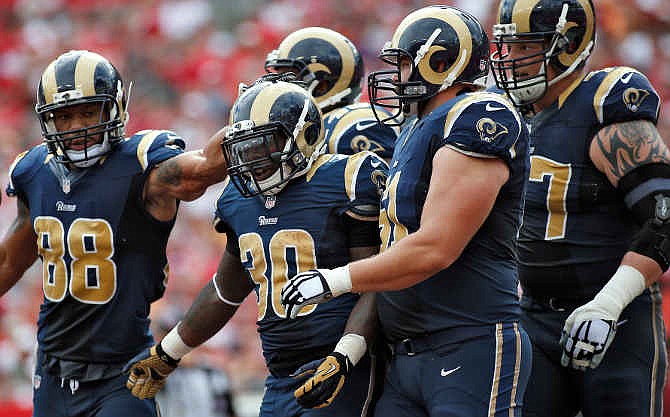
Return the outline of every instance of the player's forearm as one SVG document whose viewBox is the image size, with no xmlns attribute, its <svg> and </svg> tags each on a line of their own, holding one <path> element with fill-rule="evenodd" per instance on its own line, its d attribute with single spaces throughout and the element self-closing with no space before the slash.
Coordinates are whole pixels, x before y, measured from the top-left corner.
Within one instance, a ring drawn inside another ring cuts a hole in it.
<svg viewBox="0 0 670 417">
<path fill-rule="evenodd" d="M 624 256 L 618 269 L 589 304 L 592 308 L 604 313 L 612 319 L 617 319 L 623 310 L 650 285 L 659 279 L 662 272 L 657 262 L 650 258 L 635 252 L 629 251 Z"/>
<path fill-rule="evenodd" d="M 190 151 L 163 163 L 159 168 L 159 179 L 164 188 L 166 188 L 174 198 L 184 201 L 191 201 L 196 199 L 202 195 L 209 186 L 221 181 L 226 177 L 225 161 L 208 159 L 203 149 L 194 151 Z"/>
<path fill-rule="evenodd" d="M 35 243 L 36 236 L 34 232 L 30 219 L 30 214 L 24 204 L 18 201 L 18 214 L 0 245 L 0 297 L 9 291 L 23 275 L 26 270 L 34 263 L 37 258 L 37 249 Z"/>
<path fill-rule="evenodd" d="M 0 298 L 11 289 L 18 281 L 22 276 L 22 272 L 15 269 L 15 268 L 4 266 L 6 265 L 0 265 Z"/>
<path fill-rule="evenodd" d="M 357 303 L 352 310 L 350 314 L 343 334 L 353 333 L 364 337 L 368 345 L 371 343 L 376 333 L 378 325 L 377 314 L 375 299 L 375 293 L 363 293 Z"/>
<path fill-rule="evenodd" d="M 621 265 L 627 265 L 633 267 L 643 275 L 645 280 L 645 287 L 647 287 L 658 281 L 662 276 L 663 272 L 656 261 L 650 258 L 632 251 L 628 251 L 621 260 Z"/>
<path fill-rule="evenodd" d="M 163 162 L 156 167 L 149 180 L 150 194 L 155 195 L 161 198 L 167 195 L 183 201 L 191 201 L 201 196 L 209 186 L 222 181 L 227 175 L 227 165 L 221 149 L 221 141 L 223 137 L 224 128 L 211 137 L 204 148 L 184 153 Z"/>
<path fill-rule="evenodd" d="M 193 348 L 198 346 L 206 341 L 216 334 L 233 316 L 237 310 L 237 306 L 232 305 L 222 302 L 217 295 L 216 290 L 211 280 L 201 291 L 199 295 L 186 314 L 179 326 L 179 334 L 186 345 Z"/>
<path fill-rule="evenodd" d="M 190 164 L 184 171 L 185 175 L 184 182 L 191 187 L 190 194 L 195 198 L 199 197 L 209 186 L 222 181 L 227 177 L 227 164 L 222 151 L 221 144 L 226 128 L 223 128 L 210 137 L 204 148 L 196 151 L 189 152 Z"/>
<path fill-rule="evenodd" d="M 445 251 L 445 245 L 440 243 L 439 240 L 418 231 L 397 242 L 391 249 L 374 257 L 361 260 L 350 264 L 351 283 L 353 292 L 371 292 L 401 290 L 412 286 L 426 279 L 451 265 L 460 255 L 461 250 Z"/>
</svg>

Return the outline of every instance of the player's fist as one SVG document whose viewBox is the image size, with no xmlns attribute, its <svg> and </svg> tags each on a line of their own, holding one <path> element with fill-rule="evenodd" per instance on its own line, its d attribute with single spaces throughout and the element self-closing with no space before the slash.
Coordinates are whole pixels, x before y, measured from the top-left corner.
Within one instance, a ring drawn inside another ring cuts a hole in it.
<svg viewBox="0 0 670 417">
<path fill-rule="evenodd" d="M 294 391 L 294 395 L 299 405 L 305 408 L 322 408 L 330 405 L 338 394 L 345 382 L 353 367 L 351 361 L 345 356 L 338 352 L 333 352 L 321 361 L 314 361 L 302 367 L 296 372 L 295 377 L 297 378 L 314 373 L 304 384 Z"/>
<path fill-rule="evenodd" d="M 300 273 L 289 279 L 281 292 L 281 302 L 286 307 L 287 317 L 292 319 L 296 317 L 301 308 L 306 305 L 322 303 L 328 300 L 332 297 L 332 292 L 325 275 L 332 271 L 325 269 L 319 269 L 317 270 L 311 270 Z"/>
<path fill-rule="evenodd" d="M 594 300 L 574 310 L 567 319 L 564 326 L 560 343 L 563 349 L 561 365 L 579 370 L 585 370 L 589 368 L 596 368 L 602 360 L 606 351 L 615 337 L 617 325 L 617 318 L 604 309 L 598 307 L 598 301 Z"/>
<path fill-rule="evenodd" d="M 175 360 L 164 352 L 159 342 L 158 344 L 144 350 L 129 361 L 124 368 L 124 372 L 129 374 L 126 386 L 136 398 L 142 399 L 154 397 L 158 391 L 160 391 L 165 384 L 168 376 L 178 366 L 179 360 Z"/>
</svg>

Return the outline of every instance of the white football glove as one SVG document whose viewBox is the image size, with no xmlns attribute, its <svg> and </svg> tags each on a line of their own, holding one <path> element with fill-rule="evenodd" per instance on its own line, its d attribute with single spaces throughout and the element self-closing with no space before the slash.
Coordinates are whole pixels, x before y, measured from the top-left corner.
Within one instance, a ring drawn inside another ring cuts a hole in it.
<svg viewBox="0 0 670 417">
<path fill-rule="evenodd" d="M 331 298 L 342 294 L 351 291 L 351 280 L 348 265 L 333 270 L 325 269 L 319 269 L 306 271 L 298 274 L 288 280 L 281 292 L 281 302 L 286 308 L 288 317 L 292 319 L 296 317 L 303 306 L 307 305 L 324 303 Z"/>
<path fill-rule="evenodd" d="M 569 366 L 575 369 L 584 370 L 588 368 L 595 368 L 600 364 L 607 349 L 613 341 L 616 331 L 618 317 L 615 317 L 594 299 L 588 303 L 574 310 L 565 323 L 560 341 L 563 351 L 561 362 L 562 366 Z"/>
<path fill-rule="evenodd" d="M 646 287 L 645 278 L 637 269 L 627 265 L 622 265 L 596 296 L 593 300 L 575 309 L 566 320 L 560 341 L 563 351 L 561 362 L 563 366 L 570 366 L 575 369 L 582 370 L 589 368 L 595 368 L 600 364 L 616 333 L 617 327 L 617 321 L 623 310 L 632 300 L 643 292 Z"/>
</svg>

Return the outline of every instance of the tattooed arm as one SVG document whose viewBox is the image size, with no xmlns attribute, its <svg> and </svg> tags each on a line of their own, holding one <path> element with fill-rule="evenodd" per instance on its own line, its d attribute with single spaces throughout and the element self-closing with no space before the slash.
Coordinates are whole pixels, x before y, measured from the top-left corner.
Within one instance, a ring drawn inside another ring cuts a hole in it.
<svg viewBox="0 0 670 417">
<path fill-rule="evenodd" d="M 17 199 L 17 215 L 10 228 L 0 243 L 0 296 L 6 293 L 22 277 L 24 272 L 34 263 L 37 257 L 36 237 L 30 219 L 30 212 L 24 203 L 19 199 Z"/>
<path fill-rule="evenodd" d="M 662 272 L 661 265 L 668 256 L 662 244 L 667 237 L 667 223 L 659 222 L 658 213 L 649 217 L 645 210 L 640 210 L 641 214 L 637 220 L 647 219 L 633 238 L 630 248 L 622 257 L 619 267 L 592 300 L 574 310 L 565 321 L 560 342 L 563 349 L 561 364 L 580 370 L 597 367 L 614 339 L 619 321 L 624 309 L 650 285 L 660 279 Z M 663 163 L 667 164 L 670 160 L 670 153 L 652 122 L 640 120 L 614 124 L 601 129 L 596 135 L 590 146 L 590 157 L 596 167 L 605 174 L 613 185 L 621 190 L 620 181 L 625 189 L 627 180 L 623 177 L 635 170 L 646 169 L 645 165 Z M 635 203 L 630 206 L 633 217 L 636 213 Z M 660 196 L 648 194 L 640 199 Z M 658 210 L 658 206 L 651 206 L 651 211 Z"/>
<path fill-rule="evenodd" d="M 612 184 L 616 187 L 620 178 L 636 168 L 646 164 L 662 162 L 670 163 L 670 152 L 652 122 L 643 120 L 633 121 L 613 124 L 605 127 L 596 134 L 590 146 L 590 157 L 597 169 L 604 173 Z"/>
<path fill-rule="evenodd" d="M 177 200 L 192 201 L 202 195 L 209 186 L 223 180 L 226 176 L 227 166 L 221 148 L 221 143 L 224 137 L 226 128 L 223 128 L 213 135 L 208 141 L 205 148 L 184 153 L 169 159 L 156 166 L 150 173 L 144 188 L 144 200 L 147 211 L 156 219 L 165 221 L 173 218 L 176 214 Z"/>
<path fill-rule="evenodd" d="M 616 187 L 620 179 L 633 170 L 644 165 L 654 163 L 670 163 L 670 152 L 658 132 L 654 124 L 649 121 L 639 120 L 609 125 L 603 128 L 596 135 L 590 146 L 590 157 L 596 167 L 606 175 L 611 183 Z M 647 286 L 659 279 L 662 272 L 657 262 L 650 258 L 630 250 L 624 255 L 621 264 L 631 266 L 641 272 Z"/>
</svg>

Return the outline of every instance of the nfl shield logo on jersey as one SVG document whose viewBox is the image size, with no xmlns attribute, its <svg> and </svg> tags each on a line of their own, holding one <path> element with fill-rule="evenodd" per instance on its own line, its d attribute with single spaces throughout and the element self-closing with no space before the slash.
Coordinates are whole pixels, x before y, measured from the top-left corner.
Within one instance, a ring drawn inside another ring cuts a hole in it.
<svg viewBox="0 0 670 417">
<path fill-rule="evenodd" d="M 266 196 L 265 199 L 265 208 L 267 209 L 271 209 L 275 207 L 276 203 L 276 196 L 272 195 L 274 196 Z"/>
<path fill-rule="evenodd" d="M 41 384 L 41 376 L 39 375 L 34 375 L 33 377 L 33 381 L 34 389 L 37 390 L 40 388 Z"/>
</svg>

